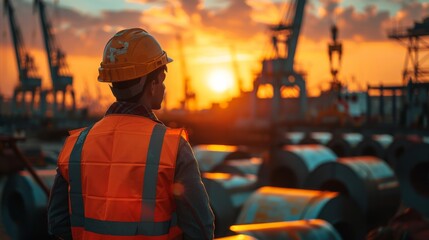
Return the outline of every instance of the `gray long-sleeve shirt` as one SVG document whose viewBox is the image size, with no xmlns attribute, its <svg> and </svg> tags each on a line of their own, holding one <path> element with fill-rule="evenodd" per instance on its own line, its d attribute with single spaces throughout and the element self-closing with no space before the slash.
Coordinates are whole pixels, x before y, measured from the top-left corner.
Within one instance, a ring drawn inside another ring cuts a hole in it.
<svg viewBox="0 0 429 240">
<path fill-rule="evenodd" d="M 183 235 L 184 239 L 213 239 L 214 233 L 214 216 L 209 204 L 209 199 L 201 179 L 198 165 L 190 145 L 185 139 L 181 138 L 179 145 L 174 180 L 184 186 L 184 192 L 181 197 L 175 199 L 177 209 L 176 210 L 178 218 L 178 225 L 183 231 Z M 58 169 L 54 184 L 51 190 L 51 195 L 48 206 L 48 228 L 50 234 L 66 239 L 72 239 L 71 234 L 68 195 L 68 184 Z M 130 114 L 142 116 L 152 119 L 152 120 L 162 124 L 151 110 L 150 112 L 142 106 L 137 104 L 122 102 L 114 102 L 105 115 L 114 114 Z"/>
</svg>

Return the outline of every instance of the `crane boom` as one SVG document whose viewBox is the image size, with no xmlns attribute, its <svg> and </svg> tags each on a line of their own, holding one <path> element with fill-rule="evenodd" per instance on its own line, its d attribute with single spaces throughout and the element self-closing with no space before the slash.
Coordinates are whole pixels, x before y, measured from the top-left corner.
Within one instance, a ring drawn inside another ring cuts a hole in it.
<svg viewBox="0 0 429 240">
<path fill-rule="evenodd" d="M 56 43 L 55 37 L 53 31 L 52 25 L 46 13 L 45 8 L 45 3 L 41 0 L 34 0 L 34 10 L 38 9 L 39 13 L 45 48 L 48 59 L 49 66 L 53 89 L 54 99 L 54 111 L 56 111 L 56 106 L 57 102 L 56 98 L 57 92 L 63 92 L 63 102 L 62 104 L 64 110 L 65 106 L 65 93 L 69 90 L 72 97 L 73 105 L 73 111 L 75 108 L 75 102 L 74 91 L 72 88 L 73 78 L 69 72 L 68 67 L 66 60 L 65 53 L 60 49 Z"/>
<path fill-rule="evenodd" d="M 19 81 L 18 85 L 14 88 L 14 92 L 12 102 L 12 108 L 13 113 L 18 113 L 22 108 L 18 106 L 23 106 L 24 110 L 26 108 L 25 99 L 25 94 L 29 91 L 31 94 L 31 106 L 30 113 L 35 113 L 36 109 L 34 108 L 35 98 L 36 93 L 40 91 L 41 85 L 41 77 L 38 75 L 36 66 L 35 66 L 33 57 L 29 53 L 25 48 L 23 39 L 21 31 L 19 26 L 16 20 L 15 13 L 14 9 L 9 0 L 4 0 L 4 14 L 8 14 L 11 34 L 15 52 L 17 64 L 18 71 Z M 17 106 L 14 105 L 18 102 L 18 95 L 21 94 L 22 96 L 21 102 L 24 103 Z"/>
<path fill-rule="evenodd" d="M 306 2 L 306 0 L 297 0 L 295 6 L 295 13 L 293 21 L 292 26 L 291 25 L 292 32 L 290 36 L 287 41 L 288 48 L 288 53 L 285 66 L 287 72 L 288 71 L 293 71 L 293 65 L 299 36 L 302 23 L 302 21 L 304 13 L 304 9 Z"/>
<path fill-rule="evenodd" d="M 21 31 L 15 17 L 15 13 L 14 9 L 9 0 L 4 0 L 4 13 L 8 14 L 11 34 L 14 46 L 15 53 L 16 57 L 19 76 L 20 84 L 23 90 L 31 90 L 41 86 L 41 79 L 37 73 L 37 69 L 34 63 L 34 59 L 25 49 Z"/>
</svg>

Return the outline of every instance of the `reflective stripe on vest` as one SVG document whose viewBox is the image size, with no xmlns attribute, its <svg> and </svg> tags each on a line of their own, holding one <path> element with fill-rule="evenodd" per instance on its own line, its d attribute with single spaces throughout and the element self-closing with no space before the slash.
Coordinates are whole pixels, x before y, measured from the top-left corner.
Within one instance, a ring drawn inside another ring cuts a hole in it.
<svg viewBox="0 0 429 240">
<path fill-rule="evenodd" d="M 151 211 L 142 211 L 141 221 L 137 222 L 125 222 L 101 220 L 84 217 L 84 205 L 82 192 L 81 171 L 81 154 L 86 137 L 92 126 L 87 128 L 81 132 L 74 146 L 70 156 L 69 163 L 70 202 L 71 210 L 71 227 L 84 227 L 85 230 L 96 233 L 106 235 L 129 236 L 143 235 L 150 236 L 158 236 L 168 234 L 171 227 L 177 225 L 177 215 L 173 212 L 171 220 L 160 222 L 154 222 L 154 214 L 156 194 L 157 176 L 163 142 L 166 130 L 164 126 L 156 124 L 151 135 L 147 157 L 147 163 L 144 175 L 144 186 L 142 192 L 142 209 L 148 209 Z"/>
</svg>

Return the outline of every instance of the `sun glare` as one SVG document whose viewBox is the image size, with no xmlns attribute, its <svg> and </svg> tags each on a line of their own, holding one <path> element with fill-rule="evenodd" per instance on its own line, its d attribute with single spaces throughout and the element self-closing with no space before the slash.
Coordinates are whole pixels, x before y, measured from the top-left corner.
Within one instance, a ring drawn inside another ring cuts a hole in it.
<svg viewBox="0 0 429 240">
<path fill-rule="evenodd" d="M 233 86 L 233 77 L 230 71 L 228 71 L 224 69 L 216 69 L 209 73 L 208 78 L 208 83 L 210 88 L 214 91 L 218 93 L 221 93 L 226 91 L 232 88 Z"/>
</svg>

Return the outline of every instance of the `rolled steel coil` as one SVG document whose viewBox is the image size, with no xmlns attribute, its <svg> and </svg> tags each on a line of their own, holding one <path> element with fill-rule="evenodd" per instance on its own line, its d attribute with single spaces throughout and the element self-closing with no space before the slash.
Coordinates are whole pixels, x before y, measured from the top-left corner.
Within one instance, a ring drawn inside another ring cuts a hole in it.
<svg viewBox="0 0 429 240">
<path fill-rule="evenodd" d="M 255 158 L 244 159 L 232 160 L 226 161 L 221 164 L 214 167 L 211 172 L 229 173 L 232 174 L 245 175 L 249 174 L 254 175 L 258 175 L 259 169 L 263 162 L 262 158 L 258 158 L 254 157 Z"/>
<path fill-rule="evenodd" d="M 327 222 L 323 220 L 319 219 L 311 219 L 309 220 L 302 220 L 282 222 L 260 223 L 252 224 L 234 225 L 230 227 L 232 231 L 254 237 L 259 240 L 315 240 L 319 239 L 322 240 L 326 239 L 333 240 L 341 240 L 340 236 L 334 228 Z"/>
<path fill-rule="evenodd" d="M 10 176 L 5 184 L 2 198 L 1 211 L 2 221 L 9 236 L 13 239 L 48 239 L 49 237 L 47 231 L 47 218 L 46 209 L 48 200 L 46 195 L 32 177 L 27 171 L 22 171 L 17 174 Z M 52 187 L 56 171 L 54 170 L 37 170 L 36 172 L 42 180 L 49 188 Z"/>
<path fill-rule="evenodd" d="M 193 147 L 194 154 L 199 164 L 200 172 L 206 172 L 210 171 L 216 166 L 227 160 L 238 159 L 246 159 L 251 158 L 250 154 L 244 151 L 240 150 L 238 146 L 218 145 L 198 145 Z"/>
<path fill-rule="evenodd" d="M 374 136 L 364 138 L 356 147 L 355 151 L 355 155 L 358 156 L 373 156 L 377 157 L 381 159 L 385 159 L 386 153 L 386 151 L 389 145 L 393 142 L 393 137 L 390 135 L 384 134 L 380 134 L 378 135 L 372 135 Z"/>
<path fill-rule="evenodd" d="M 202 176 L 202 180 L 210 199 L 210 204 L 215 215 L 215 237 L 222 237 L 232 234 L 229 228 L 235 221 L 243 204 L 257 187 L 256 184 L 257 178 L 254 176 L 242 176 L 223 173 L 204 173 Z"/>
<path fill-rule="evenodd" d="M 332 138 L 332 134 L 328 132 L 311 132 L 311 133 L 306 135 L 300 142 L 300 144 L 318 144 L 327 145 L 327 144 Z"/>
<path fill-rule="evenodd" d="M 354 152 L 354 149 L 363 138 L 362 134 L 358 133 L 345 133 L 338 135 L 334 135 L 331 139 L 327 144 L 328 147 L 339 157 L 343 157 L 352 156 Z"/>
<path fill-rule="evenodd" d="M 429 144 L 420 144 L 413 147 L 402 156 L 398 163 L 396 172 L 401 186 L 400 190 L 403 201 L 408 206 L 417 210 L 422 214 L 429 218 L 429 148 Z"/>
<path fill-rule="evenodd" d="M 382 224 L 386 224 L 388 219 L 392 217 L 399 207 L 401 198 L 400 196 L 399 183 L 392 169 L 382 160 L 378 158 L 370 156 L 365 156 L 361 157 L 338 158 L 337 162 L 330 162 L 322 164 L 309 174 L 305 184 L 305 188 L 320 190 L 336 191 L 348 196 L 356 202 L 366 216 L 367 224 L 369 228 Z"/>
<path fill-rule="evenodd" d="M 393 169 L 395 169 L 397 164 L 397 163 L 404 153 L 408 151 L 414 146 L 418 144 L 424 143 L 423 138 L 417 135 L 404 135 L 402 136 L 396 136 L 393 141 L 388 147 L 386 153 L 386 160 Z"/>
<path fill-rule="evenodd" d="M 322 219 L 330 223 L 337 231 L 343 239 L 362 239 L 365 233 L 365 229 L 363 216 L 357 205 L 347 197 L 343 196 L 338 193 L 332 192 L 282 188 L 270 187 L 263 187 L 254 192 L 244 205 L 237 220 L 236 224 L 264 223 L 312 219 Z"/>
<path fill-rule="evenodd" d="M 288 132 L 284 134 L 283 145 L 293 145 L 298 144 L 305 138 L 306 134 L 307 133 L 301 132 Z"/>
<path fill-rule="evenodd" d="M 337 157 L 330 149 L 322 145 L 285 145 L 282 149 L 275 152 L 274 157 L 270 171 L 271 183 L 272 186 L 298 188 L 302 186 L 308 174 L 319 165 L 325 162 L 335 161 Z"/>
</svg>

